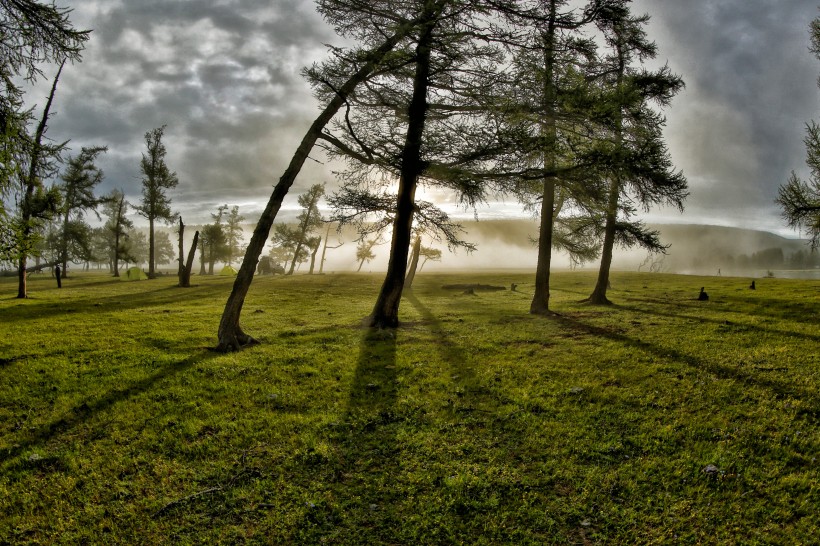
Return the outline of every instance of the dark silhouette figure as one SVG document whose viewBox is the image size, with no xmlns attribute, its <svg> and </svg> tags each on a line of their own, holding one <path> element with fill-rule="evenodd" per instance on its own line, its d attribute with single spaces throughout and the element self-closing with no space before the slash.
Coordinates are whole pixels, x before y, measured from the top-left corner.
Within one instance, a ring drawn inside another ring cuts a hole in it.
<svg viewBox="0 0 820 546">
<path fill-rule="evenodd" d="M 700 301 L 708 301 L 709 297 L 707 293 L 704 291 L 704 287 L 701 287 L 700 292 L 697 299 Z"/>
<path fill-rule="evenodd" d="M 749 289 L 754 290 L 756 289 L 755 283 L 754 279 L 751 283 L 751 286 L 750 284 Z"/>
<path fill-rule="evenodd" d="M 61 269 L 59 265 L 55 265 L 55 274 L 58 288 L 61 288 Z"/>
<path fill-rule="evenodd" d="M 517 290 L 517 286 L 519 286 L 515 283 L 511 283 L 511 291 L 514 292 Z"/>
</svg>

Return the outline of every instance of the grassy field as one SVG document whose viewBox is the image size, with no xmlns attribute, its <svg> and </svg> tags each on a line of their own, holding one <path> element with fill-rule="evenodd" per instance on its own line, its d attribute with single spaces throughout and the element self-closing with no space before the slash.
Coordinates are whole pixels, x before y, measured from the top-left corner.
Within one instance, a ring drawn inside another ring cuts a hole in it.
<svg viewBox="0 0 820 546">
<path fill-rule="evenodd" d="M 0 279 L 0 544 L 819 544 L 820 536 L 820 286 L 817 282 L 758 278 L 756 291 L 748 290 L 749 279 L 615 273 L 610 296 L 617 304 L 606 309 L 579 304 L 594 284 L 591 273 L 570 272 L 553 274 L 553 318 L 528 316 L 532 276 L 506 273 L 419 276 L 414 294 L 402 300 L 403 326 L 394 333 L 366 331 L 358 323 L 369 311 L 382 278 L 373 274 L 257 278 L 246 301 L 242 326 L 264 343 L 237 354 L 214 354 L 216 325 L 233 279 L 195 277 L 193 289 L 176 289 L 173 277 L 129 283 L 91 275 L 68 280 L 59 291 L 48 275 L 31 279 L 29 300 L 16 300 L 14 279 Z M 451 283 L 519 284 L 518 290 L 467 295 L 440 288 Z M 711 294 L 708 303 L 694 300 L 701 285 Z"/>
</svg>

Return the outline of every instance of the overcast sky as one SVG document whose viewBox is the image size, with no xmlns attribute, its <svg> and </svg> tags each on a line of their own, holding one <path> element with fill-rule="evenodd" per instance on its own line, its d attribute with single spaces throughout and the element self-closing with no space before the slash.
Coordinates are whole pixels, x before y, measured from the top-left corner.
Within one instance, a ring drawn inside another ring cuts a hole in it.
<svg viewBox="0 0 820 546">
<path fill-rule="evenodd" d="M 260 211 L 318 107 L 300 73 L 302 67 L 325 56 L 325 44 L 339 41 L 306 0 L 76 0 L 59 3 L 74 8 L 71 18 L 77 27 L 94 29 L 81 64 L 66 67 L 57 95 L 49 135 L 54 140 L 70 139 L 73 153 L 84 145 L 107 145 L 110 151 L 100 162 L 106 174 L 103 192 L 119 186 L 136 199 L 140 186 L 139 161 L 146 131 L 165 124 L 169 166 L 179 174 L 180 184 L 172 199 L 189 224 L 204 220 L 220 203 L 237 204 L 248 217 Z M 653 211 L 648 218 L 653 221 L 711 223 L 786 232 L 772 199 L 793 168 L 804 175 L 803 125 L 817 114 L 819 64 L 809 51 L 808 24 L 818 13 L 817 0 L 634 0 L 635 10 L 652 15 L 648 33 L 659 45 L 659 60 L 684 78 L 686 87 L 667 112 L 668 124 L 665 133 L 675 165 L 688 177 L 691 193 L 684 215 L 672 210 Z M 309 161 L 286 203 L 295 203 L 296 193 L 313 183 L 334 181 L 328 167 Z M 30 103 L 44 104 L 48 81 L 30 93 Z M 509 202 L 486 213 L 519 214 L 516 204 Z"/>
</svg>

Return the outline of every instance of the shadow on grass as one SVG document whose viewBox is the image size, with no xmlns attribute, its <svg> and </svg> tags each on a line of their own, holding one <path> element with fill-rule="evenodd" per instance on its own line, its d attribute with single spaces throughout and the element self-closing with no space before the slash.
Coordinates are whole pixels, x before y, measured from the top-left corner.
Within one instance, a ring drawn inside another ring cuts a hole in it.
<svg viewBox="0 0 820 546">
<path fill-rule="evenodd" d="M 690 354 L 685 353 L 673 348 L 658 345 L 630 337 L 612 330 L 585 323 L 566 315 L 558 315 L 553 318 L 566 329 L 581 332 L 585 334 L 602 337 L 645 352 L 657 355 L 662 358 L 682 363 L 692 368 L 712 374 L 721 379 L 737 381 L 741 383 L 766 389 L 779 398 L 795 397 L 806 403 L 808 407 L 799 413 L 812 422 L 820 421 L 820 398 L 817 393 L 810 392 L 794 384 L 762 377 L 757 374 L 735 367 L 728 366 L 706 361 Z"/>
<path fill-rule="evenodd" d="M 316 464 L 315 481 L 309 488 L 313 490 L 331 489 L 336 502 L 329 504 L 316 498 L 316 502 L 307 502 L 293 540 L 302 543 L 337 542 L 355 539 L 357 543 L 381 544 L 391 542 L 392 530 L 401 527 L 400 505 L 403 500 L 394 486 L 400 453 L 396 438 L 398 428 L 405 418 L 396 411 L 397 389 L 396 352 L 396 331 L 382 330 L 367 330 L 361 340 L 358 359 L 346 409 L 341 422 L 334 426 L 329 439 L 337 456 L 338 464 L 314 454 L 318 461 L 307 460 L 307 464 Z"/>
<path fill-rule="evenodd" d="M 103 396 L 94 400 L 86 400 L 76 405 L 61 418 L 44 425 L 33 431 L 26 437 L 18 440 L 11 446 L 0 453 L 0 463 L 7 463 L 13 460 L 27 449 L 44 444 L 88 421 L 122 401 L 148 391 L 161 381 L 186 370 L 194 365 L 210 359 L 218 355 L 209 351 L 203 351 L 184 360 L 168 365 L 150 376 L 119 389 L 114 390 Z"/>
<path fill-rule="evenodd" d="M 18 300 L 21 304 L 5 308 L 0 316 L 0 323 L 8 323 L 52 317 L 65 313 L 83 312 L 96 313 L 127 311 L 135 308 L 173 306 L 187 301 L 194 302 L 221 296 L 227 297 L 232 287 L 227 284 L 210 284 L 196 286 L 189 288 L 180 288 L 176 286 L 167 286 L 144 292 L 123 292 L 103 297 L 90 296 L 86 299 L 81 299 L 66 301 L 50 301 L 44 304 L 27 305 L 23 302 L 36 300 Z"/>
<path fill-rule="evenodd" d="M 709 323 L 719 326 L 723 326 L 727 325 L 727 321 L 723 318 L 711 318 L 701 315 L 684 314 L 678 312 L 662 311 L 624 305 L 614 304 L 613 308 L 629 311 L 638 315 L 649 315 L 661 317 Z M 767 334 L 775 334 L 780 336 L 811 341 L 820 342 L 820 335 L 813 335 L 800 332 L 788 331 L 762 327 L 758 325 L 743 322 L 733 323 L 745 329 Z M 737 311 L 743 316 L 751 316 L 748 312 Z M 664 303 L 668 306 L 668 301 Z"/>
<path fill-rule="evenodd" d="M 422 317 L 425 323 L 430 326 L 430 331 L 436 337 L 435 347 L 439 353 L 441 358 L 450 365 L 452 372 L 460 384 L 465 388 L 462 397 L 466 397 L 468 402 L 478 402 L 473 398 L 478 394 L 482 394 L 486 391 L 478 385 L 476 376 L 473 368 L 467 365 L 468 360 L 465 351 L 449 338 L 440 320 L 413 294 L 404 296 Z"/>
</svg>

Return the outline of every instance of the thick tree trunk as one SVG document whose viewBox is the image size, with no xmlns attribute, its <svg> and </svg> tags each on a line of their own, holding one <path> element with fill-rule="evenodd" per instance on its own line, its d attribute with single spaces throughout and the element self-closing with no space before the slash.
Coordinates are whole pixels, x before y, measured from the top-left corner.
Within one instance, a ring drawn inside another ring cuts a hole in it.
<svg viewBox="0 0 820 546">
<path fill-rule="evenodd" d="M 193 240 L 191 247 L 188 254 L 187 260 L 180 277 L 179 287 L 190 287 L 190 280 L 199 236 L 199 231 L 196 231 Z"/>
<path fill-rule="evenodd" d="M 154 219 L 153 217 L 149 219 L 149 263 L 148 278 L 151 279 L 155 278 L 154 254 L 155 250 Z"/>
<path fill-rule="evenodd" d="M 22 252 L 18 262 L 18 293 L 17 298 L 24 299 L 22 298 L 27 298 L 27 257 L 24 252 Z"/>
<path fill-rule="evenodd" d="M 404 289 L 409 291 L 412 287 L 412 284 L 417 271 L 421 247 L 421 237 L 417 236 L 414 241 L 409 269 L 405 279 L 405 284 Z"/>
<path fill-rule="evenodd" d="M 402 155 L 401 175 L 399 182 L 397 208 L 394 223 L 391 250 L 387 273 L 372 313 L 367 320 L 368 326 L 379 328 L 394 328 L 398 326 L 398 312 L 405 279 L 415 204 L 415 194 L 417 181 L 422 169 L 421 156 L 421 147 L 428 106 L 427 95 L 429 82 L 433 23 L 427 23 L 421 35 L 416 50 L 416 68 L 413 85 L 413 94 L 408 110 L 408 127 Z M 429 9 L 429 2 L 425 9 Z"/>
<path fill-rule="evenodd" d="M 555 177 L 550 176 L 544 179 L 541 212 L 541 221 L 539 233 L 537 268 L 536 273 L 534 294 L 530 309 L 531 314 L 545 315 L 550 314 L 549 306 L 550 290 L 550 274 L 552 245 L 554 222 L 553 213 L 555 201 Z"/>
<path fill-rule="evenodd" d="M 556 177 L 548 173 L 544 178 L 543 183 L 537 266 L 534 293 L 530 309 L 530 314 L 549 315 L 550 277 L 552 243 L 553 239 L 556 184 Z M 545 68 L 543 93 L 544 121 L 542 125 L 542 133 L 546 141 L 543 157 L 543 166 L 547 172 L 554 172 L 556 161 L 557 131 L 556 124 L 556 108 L 557 92 L 554 80 L 555 48 L 555 39 L 557 12 L 555 0 L 550 0 L 550 14 L 547 28 L 542 38 L 544 42 L 544 64 Z"/>
<path fill-rule="evenodd" d="M 367 62 L 340 87 L 335 96 L 315 120 L 303 138 L 284 173 L 275 187 L 253 233 L 222 315 L 219 326 L 217 350 L 226 351 L 235 350 L 256 342 L 252 337 L 244 333 L 240 325 L 240 317 L 245 298 L 250 287 L 260 255 L 268 239 L 271 227 L 286 195 L 295 180 L 315 143 L 326 125 L 345 102 L 355 87 L 369 77 L 386 54 L 390 52 L 399 42 L 415 28 L 415 24 L 408 23 L 367 56 Z"/>
</svg>

